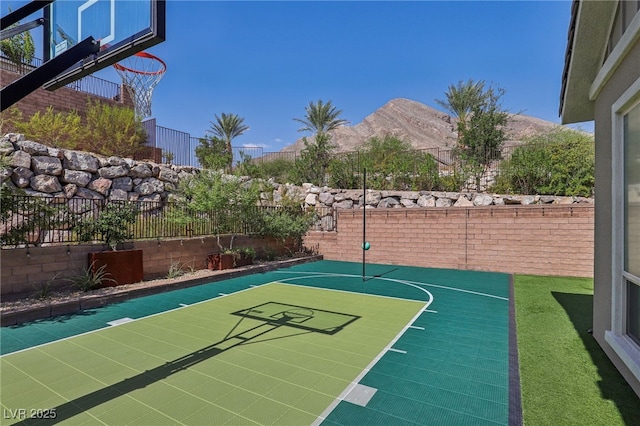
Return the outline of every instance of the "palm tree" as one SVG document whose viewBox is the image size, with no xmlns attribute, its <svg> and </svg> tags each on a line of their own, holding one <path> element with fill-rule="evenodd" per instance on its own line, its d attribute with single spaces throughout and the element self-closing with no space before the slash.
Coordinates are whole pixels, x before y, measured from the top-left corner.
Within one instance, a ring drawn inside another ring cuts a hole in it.
<svg viewBox="0 0 640 426">
<path fill-rule="evenodd" d="M 243 125 L 244 119 L 235 114 L 230 114 L 222 113 L 221 116 L 215 115 L 215 122 L 211 121 L 211 127 L 207 132 L 220 139 L 225 142 L 225 149 L 231 161 L 232 161 L 232 147 L 231 143 L 234 138 L 241 135 L 249 129 L 248 125 Z"/>
<path fill-rule="evenodd" d="M 348 120 L 340 119 L 338 118 L 342 112 L 332 105 L 332 101 L 330 100 L 326 103 L 319 99 L 316 103 L 310 102 L 309 104 L 305 109 L 306 113 L 304 119 L 296 118 L 293 119 L 305 125 L 297 131 L 307 131 L 314 132 L 316 136 L 323 135 L 332 130 L 344 124 L 348 124 Z"/>
<path fill-rule="evenodd" d="M 306 113 L 303 119 L 293 118 L 304 125 L 297 131 L 307 131 L 315 133 L 314 142 L 309 142 L 306 137 L 302 138 L 305 147 L 301 152 L 301 158 L 296 164 L 297 173 L 302 181 L 320 184 L 324 181 L 329 163 L 331 151 L 336 147 L 330 143 L 331 137 L 328 132 L 335 129 L 340 126 L 349 122 L 339 118 L 342 110 L 337 110 L 330 100 L 326 104 L 321 100 L 309 103 L 305 110 Z"/>
<path fill-rule="evenodd" d="M 467 119 L 473 108 L 478 106 L 483 103 L 486 96 L 484 89 L 485 82 L 481 81 L 475 82 L 471 79 L 466 82 L 459 81 L 457 86 L 449 85 L 447 92 L 445 92 L 446 100 L 435 100 L 438 104 L 457 117 L 460 123 L 466 123 Z"/>
</svg>

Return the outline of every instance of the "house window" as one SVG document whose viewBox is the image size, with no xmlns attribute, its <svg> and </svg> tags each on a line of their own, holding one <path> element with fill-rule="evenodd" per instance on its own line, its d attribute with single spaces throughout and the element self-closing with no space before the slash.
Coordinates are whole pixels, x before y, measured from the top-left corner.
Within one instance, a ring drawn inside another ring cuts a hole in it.
<svg viewBox="0 0 640 426">
<path fill-rule="evenodd" d="M 640 345 L 640 103 L 623 116 L 623 138 L 624 162 L 623 177 L 624 181 L 623 188 L 623 238 L 624 242 L 623 255 L 623 273 L 627 287 L 627 333 Z"/>
<path fill-rule="evenodd" d="M 612 217 L 611 278 L 612 303 L 611 310 L 611 329 L 605 331 L 605 339 L 635 377 L 640 381 L 640 78 L 638 78 L 612 106 L 612 156 L 611 161 L 612 179 L 611 186 L 612 196 L 611 213 Z"/>
</svg>

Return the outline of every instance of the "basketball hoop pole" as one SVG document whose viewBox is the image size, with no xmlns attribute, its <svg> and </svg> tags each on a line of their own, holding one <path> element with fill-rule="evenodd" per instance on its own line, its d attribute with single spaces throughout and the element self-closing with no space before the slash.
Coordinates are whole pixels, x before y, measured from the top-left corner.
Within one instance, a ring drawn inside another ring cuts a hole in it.
<svg viewBox="0 0 640 426">
<path fill-rule="evenodd" d="M 365 247 L 366 241 L 366 204 L 367 206 L 366 199 L 366 167 L 363 170 L 363 221 L 362 244 L 362 277 L 363 283 L 366 279 L 366 251 Z"/>
</svg>

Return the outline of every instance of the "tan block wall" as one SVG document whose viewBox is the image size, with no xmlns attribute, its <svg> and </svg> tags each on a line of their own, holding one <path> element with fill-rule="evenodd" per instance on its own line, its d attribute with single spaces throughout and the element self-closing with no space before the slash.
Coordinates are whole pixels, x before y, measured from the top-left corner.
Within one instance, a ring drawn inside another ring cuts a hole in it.
<svg viewBox="0 0 640 426">
<path fill-rule="evenodd" d="M 88 253 L 97 251 L 106 250 L 106 246 L 96 245 L 70 245 L 64 246 L 36 247 L 0 250 L 0 297 L 13 298 L 34 293 L 41 285 L 51 282 L 53 288 L 69 287 L 68 278 L 79 275 L 88 265 Z M 220 251 L 214 237 L 187 239 L 137 241 L 122 248 L 143 249 L 144 279 L 147 280 L 166 276 L 172 264 L 176 262 L 187 270 L 191 269 L 205 269 L 207 256 Z M 265 254 L 265 248 L 283 255 L 287 250 L 281 242 L 272 239 L 255 237 L 239 236 L 234 239 L 234 247 L 253 247 L 259 257 Z M 229 237 L 220 239 L 223 246 L 228 247 Z"/>
<path fill-rule="evenodd" d="M 14 105 L 22 112 L 23 120 L 26 120 L 40 110 L 41 114 L 51 105 L 56 112 L 67 112 L 75 109 L 81 117 L 85 116 L 88 100 L 97 101 L 114 106 L 124 106 L 133 109 L 134 106 L 128 91 L 120 84 L 120 100 L 109 99 L 64 87 L 58 89 L 54 91 L 48 91 L 40 88 L 25 97 Z M 4 87 L 16 79 L 21 76 L 6 69 L 0 69 L 0 79 L 2 87 Z M 7 133 L 10 129 L 3 129 L 3 133 Z"/>
<path fill-rule="evenodd" d="M 594 205 L 576 206 L 559 206 L 498 206 L 488 207 L 367 210 L 367 239 L 371 244 L 371 248 L 366 254 L 367 262 L 432 267 L 490 271 L 525 274 L 593 277 L 594 235 Z M 305 246 L 318 248 L 319 253 L 329 260 L 362 261 L 362 210 L 352 211 L 343 210 L 338 213 L 338 232 L 310 232 L 305 239 Z"/>
</svg>

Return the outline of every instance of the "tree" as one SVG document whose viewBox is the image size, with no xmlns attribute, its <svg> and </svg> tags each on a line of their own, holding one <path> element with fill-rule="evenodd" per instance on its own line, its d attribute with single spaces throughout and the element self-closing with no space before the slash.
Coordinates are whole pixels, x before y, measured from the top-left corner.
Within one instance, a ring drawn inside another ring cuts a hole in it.
<svg viewBox="0 0 640 426">
<path fill-rule="evenodd" d="M 458 118 L 459 122 L 466 122 L 469 114 L 472 112 L 473 108 L 482 103 L 485 96 L 484 89 L 485 82 L 481 81 L 475 82 L 471 79 L 466 82 L 459 81 L 457 86 L 449 85 L 447 92 L 445 92 L 445 100 L 436 100 L 434 101 Z"/>
<path fill-rule="evenodd" d="M 213 232 L 217 238 L 217 243 L 221 251 L 225 250 L 221 243 L 221 235 L 229 233 L 232 237 L 229 248 L 233 248 L 233 238 L 236 233 L 243 232 L 244 225 L 257 221 L 255 217 L 257 213 L 256 207 L 260 202 L 261 185 L 255 181 L 248 182 L 236 176 L 226 175 L 219 171 L 203 170 L 194 177 L 181 181 L 176 194 L 184 199 L 185 211 L 192 221 L 203 221 L 213 223 Z M 182 222 L 183 218 L 178 217 L 177 221 Z"/>
<path fill-rule="evenodd" d="M 232 153 L 232 146 L 231 144 L 233 139 L 245 133 L 249 128 L 248 126 L 243 124 L 244 120 L 245 119 L 235 114 L 229 114 L 223 113 L 219 116 L 215 115 L 215 122 L 211 121 L 211 127 L 208 131 L 208 133 L 224 141 L 226 153 L 228 154 L 228 162 L 227 166 L 230 168 L 233 160 Z"/>
<path fill-rule="evenodd" d="M 331 135 L 327 133 L 349 122 L 339 118 L 342 111 L 333 106 L 331 99 L 326 103 L 319 99 L 316 103 L 310 102 L 305 109 L 306 114 L 304 118 L 293 118 L 304 125 L 297 131 L 306 131 L 315 133 L 313 141 L 308 141 L 306 137 L 302 137 L 305 147 L 301 152 L 301 157 L 296 164 L 296 171 L 300 180 L 306 181 L 317 184 L 321 184 L 324 180 L 325 173 L 329 165 L 331 152 L 335 147 L 331 142 Z"/>
<path fill-rule="evenodd" d="M 307 131 L 315 133 L 315 135 L 325 134 L 330 131 L 335 129 L 341 125 L 348 124 L 348 120 L 340 119 L 339 117 L 342 112 L 332 105 L 332 101 L 330 100 L 326 103 L 319 99 L 315 104 L 311 101 L 305 109 L 306 113 L 304 119 L 296 118 L 293 119 L 303 124 L 303 127 L 297 131 Z"/>
<path fill-rule="evenodd" d="M 30 31 L 25 31 L 10 38 L 0 41 L 0 52 L 10 60 L 18 67 L 18 72 L 22 72 L 25 64 L 30 64 L 34 57 L 35 53 L 35 47 Z M 22 23 L 18 22 L 6 28 L 8 29 L 16 27 Z M 9 8 L 9 12 L 11 12 L 11 8 Z"/>
<path fill-rule="evenodd" d="M 195 149 L 195 154 L 201 166 L 206 169 L 221 170 L 228 166 L 232 160 L 232 155 L 226 151 L 226 143 L 221 139 L 216 137 L 207 136 L 199 139 L 199 145 Z"/>
<path fill-rule="evenodd" d="M 505 128 L 507 124 L 509 115 L 502 107 L 500 101 L 505 91 L 498 87 L 490 87 L 480 95 L 480 101 L 473 106 L 469 112 L 466 120 L 458 121 L 458 132 L 459 136 L 458 145 L 455 150 L 457 155 L 468 164 L 475 179 L 476 190 L 480 192 L 480 179 L 492 161 L 501 159 L 501 152 L 502 146 L 507 137 Z"/>
</svg>

